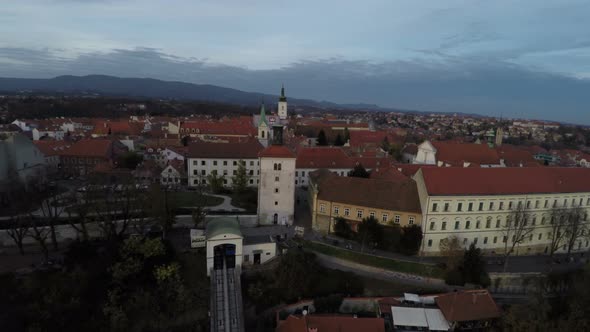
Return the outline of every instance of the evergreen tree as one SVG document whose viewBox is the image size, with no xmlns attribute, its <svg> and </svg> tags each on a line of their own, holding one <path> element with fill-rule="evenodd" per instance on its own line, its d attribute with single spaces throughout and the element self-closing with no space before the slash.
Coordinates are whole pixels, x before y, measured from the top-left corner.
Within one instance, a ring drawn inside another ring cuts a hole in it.
<svg viewBox="0 0 590 332">
<path fill-rule="evenodd" d="M 218 193 L 222 191 L 225 178 L 225 175 L 219 176 L 216 170 L 214 170 L 208 175 L 207 176 L 207 181 L 209 184 L 210 188 L 213 193 Z"/>
<path fill-rule="evenodd" d="M 350 139 L 350 135 L 349 131 L 347 127 L 345 127 L 344 132 L 344 142 L 347 143 Z"/>
<path fill-rule="evenodd" d="M 334 230 L 336 234 L 337 235 L 346 238 L 350 238 L 352 231 L 350 226 L 346 220 L 342 217 L 337 217 L 335 220 Z"/>
<path fill-rule="evenodd" d="M 334 142 L 334 145 L 337 146 L 343 146 L 345 144 L 340 133 L 338 133 Z"/>
<path fill-rule="evenodd" d="M 353 170 L 349 172 L 348 176 L 351 177 L 369 178 L 370 175 L 362 165 L 360 163 L 356 165 Z"/>
<path fill-rule="evenodd" d="M 326 135 L 323 129 L 319 132 L 317 139 L 317 145 L 320 146 L 324 146 L 328 145 L 328 144 L 327 140 Z"/>
<path fill-rule="evenodd" d="M 401 251 L 406 254 L 416 254 L 420 248 L 423 235 L 422 232 L 421 227 L 417 225 L 411 225 L 403 227 L 402 236 L 400 242 L 401 247 Z"/>
<path fill-rule="evenodd" d="M 359 239 L 361 243 L 361 251 L 364 251 L 365 244 L 377 244 L 381 241 L 381 237 L 383 228 L 379 223 L 375 217 L 369 216 L 371 217 L 364 218 L 358 226 L 358 233 Z"/>
<path fill-rule="evenodd" d="M 236 173 L 232 178 L 232 184 L 233 188 L 236 193 L 243 193 L 247 188 L 248 183 L 250 178 L 248 174 L 245 166 L 245 162 L 241 159 L 238 163 L 238 168 Z"/>
</svg>

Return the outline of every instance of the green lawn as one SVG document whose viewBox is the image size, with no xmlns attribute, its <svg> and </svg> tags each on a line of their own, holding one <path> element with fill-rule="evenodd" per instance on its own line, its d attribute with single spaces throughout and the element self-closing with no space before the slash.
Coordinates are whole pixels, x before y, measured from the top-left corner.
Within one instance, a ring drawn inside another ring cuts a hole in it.
<svg viewBox="0 0 590 332">
<path fill-rule="evenodd" d="M 249 212 L 257 212 L 257 201 L 258 195 L 257 191 L 252 189 L 248 189 L 243 193 L 231 193 L 231 201 L 232 205 L 237 207 L 242 208 Z"/>
<path fill-rule="evenodd" d="M 414 274 L 428 277 L 439 278 L 443 278 L 444 274 L 443 270 L 435 266 L 422 264 L 418 263 L 401 261 L 380 257 L 368 255 L 315 242 L 308 241 L 304 241 L 304 248 L 323 254 L 355 262 L 361 264 L 399 272 Z"/>
<path fill-rule="evenodd" d="M 205 207 L 220 205 L 223 201 L 223 198 L 212 196 L 207 195 L 203 194 L 202 196 L 195 192 L 170 192 L 171 198 L 176 202 L 177 206 L 184 207 L 190 207 L 199 205 L 199 201 Z"/>
</svg>

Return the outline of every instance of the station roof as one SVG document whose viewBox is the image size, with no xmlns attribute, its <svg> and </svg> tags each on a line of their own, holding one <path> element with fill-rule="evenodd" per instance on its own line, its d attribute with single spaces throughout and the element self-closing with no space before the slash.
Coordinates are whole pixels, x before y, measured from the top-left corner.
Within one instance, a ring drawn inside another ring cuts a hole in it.
<svg viewBox="0 0 590 332">
<path fill-rule="evenodd" d="M 234 218 L 230 217 L 223 217 L 219 218 L 215 218 L 208 221 L 206 228 L 206 234 L 208 240 L 223 235 L 233 235 L 242 238 L 242 233 L 241 233 L 238 221 Z"/>
</svg>

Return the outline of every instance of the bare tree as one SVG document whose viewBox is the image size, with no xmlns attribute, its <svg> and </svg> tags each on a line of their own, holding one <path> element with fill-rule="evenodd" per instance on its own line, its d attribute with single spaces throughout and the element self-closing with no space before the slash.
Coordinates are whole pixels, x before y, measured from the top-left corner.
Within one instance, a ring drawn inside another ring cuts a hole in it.
<svg viewBox="0 0 590 332">
<path fill-rule="evenodd" d="M 458 237 L 453 235 L 441 240 L 439 246 L 440 251 L 442 256 L 447 258 L 446 262 L 448 270 L 452 270 L 458 266 L 464 254 L 464 251 Z"/>
<path fill-rule="evenodd" d="M 83 192 L 79 200 L 76 192 L 72 192 L 70 200 L 73 204 L 69 206 L 66 210 L 68 215 L 68 220 L 71 227 L 77 232 L 79 237 L 85 242 L 89 240 L 89 234 L 87 225 L 90 207 L 89 203 L 91 199 L 88 191 Z"/>
<path fill-rule="evenodd" d="M 554 207 L 551 211 L 550 217 L 551 233 L 551 240 L 549 250 L 550 257 L 552 257 L 562 244 L 566 233 L 567 221 L 566 223 L 567 214 L 567 210 L 559 208 Z"/>
<path fill-rule="evenodd" d="M 508 258 L 523 241 L 533 232 L 533 228 L 528 225 L 528 221 L 530 220 L 530 215 L 525 206 L 527 205 L 520 203 L 511 211 L 507 217 L 505 225 L 502 231 L 504 247 L 504 264 L 503 271 L 506 271 L 508 264 Z"/>
<path fill-rule="evenodd" d="M 49 250 L 47 240 L 51 234 L 51 228 L 46 226 L 42 224 L 38 218 L 31 216 L 31 230 L 30 235 L 40 246 L 46 260 L 50 259 L 49 258 Z"/>
<path fill-rule="evenodd" d="M 577 241 L 581 240 L 583 238 L 588 236 L 588 226 L 585 220 L 586 218 L 586 212 L 583 208 L 579 207 L 574 207 L 569 209 L 566 215 L 566 220 L 565 239 L 567 247 L 567 258 L 569 258 L 574 247 Z"/>
<path fill-rule="evenodd" d="M 19 249 L 20 254 L 24 256 L 24 245 L 23 247 L 24 238 L 29 234 L 30 224 L 28 219 L 26 216 L 22 216 L 16 215 L 18 216 L 11 216 L 9 223 L 9 227 L 6 231 L 7 233 L 13 240 Z"/>
<path fill-rule="evenodd" d="M 51 191 L 48 198 L 38 197 L 39 205 L 39 210 L 41 214 L 46 221 L 50 229 L 50 236 L 54 251 L 58 249 L 58 244 L 56 232 L 55 228 L 58 223 L 59 225 L 59 219 L 61 215 L 64 211 L 65 207 L 60 200 L 60 195 L 58 195 L 57 191 Z"/>
</svg>

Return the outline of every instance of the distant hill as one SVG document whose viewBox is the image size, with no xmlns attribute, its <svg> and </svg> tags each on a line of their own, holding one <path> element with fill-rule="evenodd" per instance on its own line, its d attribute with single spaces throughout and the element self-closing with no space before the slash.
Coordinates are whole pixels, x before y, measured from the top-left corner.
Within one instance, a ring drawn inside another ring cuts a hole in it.
<svg viewBox="0 0 590 332">
<path fill-rule="evenodd" d="M 267 104 L 277 102 L 278 96 L 252 92 L 247 92 L 213 85 L 197 84 L 173 81 L 165 81 L 148 78 L 123 78 L 101 75 L 90 75 L 86 76 L 60 76 L 48 79 L 0 78 L 0 92 L 16 92 L 27 91 L 45 93 L 92 94 L 111 96 L 144 97 L 162 99 L 194 100 L 252 106 L 258 105 L 263 99 Z M 294 105 L 324 108 L 371 109 L 378 109 L 378 106 L 362 104 L 354 105 L 341 105 L 325 101 L 317 101 L 291 98 L 287 96 L 290 103 Z"/>
</svg>

